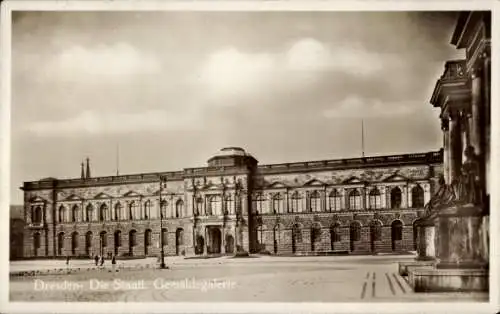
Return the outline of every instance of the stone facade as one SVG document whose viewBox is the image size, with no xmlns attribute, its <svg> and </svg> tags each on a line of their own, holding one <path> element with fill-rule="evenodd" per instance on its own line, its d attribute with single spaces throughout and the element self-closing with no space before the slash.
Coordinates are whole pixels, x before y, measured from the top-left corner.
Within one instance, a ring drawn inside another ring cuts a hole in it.
<svg viewBox="0 0 500 314">
<path fill-rule="evenodd" d="M 208 167 L 186 168 L 181 171 L 91 178 L 82 172 L 82 178 L 62 180 L 51 178 L 24 183 L 24 213 L 26 224 L 24 232 L 24 256 L 29 257 L 109 255 L 128 256 L 158 256 L 162 241 L 165 255 L 230 254 L 240 251 L 276 254 L 325 254 L 337 252 L 366 253 L 411 251 L 415 249 L 415 235 L 413 223 L 420 217 L 436 186 L 437 178 L 443 173 L 441 152 L 264 165 L 259 165 L 256 159 L 242 149 L 233 147 L 223 149 L 208 161 Z"/>
</svg>

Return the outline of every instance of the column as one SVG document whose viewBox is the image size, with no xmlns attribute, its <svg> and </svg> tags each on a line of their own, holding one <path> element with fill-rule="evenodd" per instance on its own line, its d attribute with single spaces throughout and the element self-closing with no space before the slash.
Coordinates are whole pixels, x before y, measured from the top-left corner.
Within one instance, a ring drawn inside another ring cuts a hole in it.
<svg viewBox="0 0 500 314">
<path fill-rule="evenodd" d="M 450 172 L 449 151 L 450 147 L 449 142 L 449 119 L 447 118 L 442 118 L 441 121 L 441 128 L 443 132 L 443 169 L 445 182 L 448 184 L 450 183 Z"/>
<path fill-rule="evenodd" d="M 401 204 L 401 208 L 407 208 L 408 206 L 408 185 L 406 185 L 402 187 L 402 195 Z"/>
<path fill-rule="evenodd" d="M 452 111 L 450 115 L 449 130 L 450 141 L 449 150 L 449 155 L 450 169 L 449 167 L 450 175 L 450 183 L 459 178 L 460 170 L 462 162 L 462 147 L 459 113 L 458 111 Z"/>
<path fill-rule="evenodd" d="M 284 200 L 283 213 L 288 213 L 289 211 L 289 193 L 288 188 L 284 194 Z"/>
<path fill-rule="evenodd" d="M 482 92 L 481 87 L 481 74 L 479 69 L 475 68 L 472 72 L 471 77 L 471 106 L 469 122 L 470 132 L 470 145 L 474 148 L 476 155 L 482 153 L 481 148 L 481 112 L 480 114 L 481 106 L 481 96 Z"/>
</svg>

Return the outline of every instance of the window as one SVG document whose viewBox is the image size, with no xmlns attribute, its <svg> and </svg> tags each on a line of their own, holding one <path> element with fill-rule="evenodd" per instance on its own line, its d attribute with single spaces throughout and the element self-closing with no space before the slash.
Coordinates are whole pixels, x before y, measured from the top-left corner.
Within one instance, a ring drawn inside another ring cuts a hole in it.
<svg viewBox="0 0 500 314">
<path fill-rule="evenodd" d="M 222 214 L 221 205 L 221 199 L 219 195 L 214 195 L 209 198 L 208 202 L 207 215 L 220 215 Z"/>
<path fill-rule="evenodd" d="M 79 217 L 79 209 L 77 205 L 75 205 L 72 207 L 71 216 L 71 220 L 72 222 L 76 222 L 80 220 L 78 217 Z"/>
<path fill-rule="evenodd" d="M 72 245 L 71 246 L 72 254 L 75 255 L 78 247 L 78 234 L 77 232 L 73 232 L 71 237 L 71 241 Z"/>
<path fill-rule="evenodd" d="M 310 198 L 310 210 L 313 212 L 320 212 L 321 210 L 321 200 L 319 192 L 315 191 L 311 193 Z"/>
<path fill-rule="evenodd" d="M 280 193 L 278 193 L 273 196 L 273 213 L 277 214 L 278 213 L 282 213 L 283 209 L 283 199 Z"/>
<path fill-rule="evenodd" d="M 202 215 L 203 213 L 203 202 L 202 198 L 198 198 L 196 201 L 196 209 L 195 209 L 197 214 Z"/>
<path fill-rule="evenodd" d="M 161 234 L 163 245 L 164 246 L 168 244 L 168 230 L 165 228 L 164 227 L 161 231 Z"/>
<path fill-rule="evenodd" d="M 114 237 L 114 243 L 116 248 L 121 247 L 121 231 L 117 230 L 116 232 L 115 230 Z"/>
<path fill-rule="evenodd" d="M 101 247 L 106 247 L 107 245 L 107 233 L 104 231 L 103 230 L 100 234 L 100 241 Z"/>
<path fill-rule="evenodd" d="M 136 216 L 137 208 L 137 204 L 133 200 L 129 205 L 129 218 L 130 220 L 134 220 L 138 218 L 138 216 Z"/>
<path fill-rule="evenodd" d="M 117 203 L 115 206 L 114 215 L 114 220 L 116 220 L 117 221 L 122 219 L 122 207 L 121 203 Z"/>
<path fill-rule="evenodd" d="M 60 223 L 64 222 L 64 208 L 65 210 L 64 206 L 61 205 L 58 210 L 58 222 Z"/>
<path fill-rule="evenodd" d="M 86 208 L 86 221 L 89 222 L 93 220 L 92 218 L 93 214 L 93 206 L 91 204 L 87 204 L 89 205 Z"/>
<path fill-rule="evenodd" d="M 148 228 L 145 232 L 144 239 L 144 245 L 146 246 L 150 246 L 152 242 L 152 231 L 149 229 Z"/>
<path fill-rule="evenodd" d="M 381 208 L 381 196 L 380 191 L 376 188 L 374 188 L 370 191 L 369 196 L 369 208 L 372 209 L 377 209 Z"/>
<path fill-rule="evenodd" d="M 183 210 L 184 202 L 182 200 L 178 200 L 176 203 L 176 210 L 175 215 L 176 213 L 176 218 L 179 218 L 183 216 Z"/>
<path fill-rule="evenodd" d="M 356 241 L 360 241 L 361 235 L 361 226 L 359 222 L 355 221 L 350 224 L 350 241 L 352 242 Z"/>
<path fill-rule="evenodd" d="M 400 189 L 397 187 L 396 187 L 391 190 L 391 208 L 395 209 L 401 207 L 402 194 Z"/>
<path fill-rule="evenodd" d="M 396 220 L 392 222 L 391 227 L 391 235 L 392 241 L 397 241 L 402 240 L 402 229 L 403 225 L 401 221 L 400 220 Z"/>
<path fill-rule="evenodd" d="M 102 222 L 107 220 L 108 216 L 108 208 L 106 204 L 102 204 L 99 211 L 99 221 L 101 221 Z"/>
<path fill-rule="evenodd" d="M 412 190 L 412 207 L 416 208 L 420 207 L 424 207 L 424 192 L 421 186 L 415 186 Z"/>
<path fill-rule="evenodd" d="M 58 235 L 58 241 L 57 239 L 58 245 L 58 255 L 62 255 L 64 246 L 64 233 L 62 232 L 61 231 Z"/>
<path fill-rule="evenodd" d="M 362 209 L 361 208 L 361 197 L 360 193 L 356 188 L 349 193 L 349 209 L 354 210 Z"/>
<path fill-rule="evenodd" d="M 337 223 L 334 224 L 334 225 L 330 227 L 330 235 L 331 241 L 332 243 L 341 241 L 341 229 L 339 224 Z"/>
<path fill-rule="evenodd" d="M 299 225 L 295 224 L 292 228 L 292 235 L 293 239 L 297 242 L 302 242 L 302 233 L 301 229 Z"/>
<path fill-rule="evenodd" d="M 133 247 L 136 246 L 137 242 L 136 244 L 136 230 L 131 230 L 129 233 L 129 247 Z"/>
<path fill-rule="evenodd" d="M 340 193 L 336 190 L 332 190 L 332 191 L 329 195 L 329 210 L 332 211 L 338 211 L 342 209 L 342 198 Z"/>
<path fill-rule="evenodd" d="M 91 231 L 89 231 L 86 233 L 85 240 L 85 250 L 87 255 L 90 255 L 90 251 L 92 246 L 92 239 L 93 235 Z"/>
<path fill-rule="evenodd" d="M 34 211 L 33 219 L 33 223 L 37 223 L 38 224 L 42 222 L 42 210 L 40 206 L 37 206 Z"/>
<path fill-rule="evenodd" d="M 295 191 L 292 195 L 290 202 L 290 205 L 289 212 L 293 213 L 298 212 L 299 212 L 301 197 L 297 191 Z"/>
<path fill-rule="evenodd" d="M 372 242 L 377 241 L 381 241 L 382 237 L 381 235 L 382 233 L 382 227 L 380 222 L 376 220 L 374 221 L 372 221 L 370 225 L 370 238 Z"/>
<path fill-rule="evenodd" d="M 40 247 L 40 233 L 35 233 L 33 236 L 33 240 L 35 249 L 41 248 Z"/>
<path fill-rule="evenodd" d="M 265 208 L 264 202 L 264 198 L 262 194 L 263 193 L 257 193 L 256 197 L 255 198 L 255 210 L 257 214 L 261 214 L 264 213 L 264 206 Z"/>
<path fill-rule="evenodd" d="M 151 202 L 152 201 L 148 200 L 144 203 L 144 219 L 150 219 L 151 217 Z"/>
</svg>

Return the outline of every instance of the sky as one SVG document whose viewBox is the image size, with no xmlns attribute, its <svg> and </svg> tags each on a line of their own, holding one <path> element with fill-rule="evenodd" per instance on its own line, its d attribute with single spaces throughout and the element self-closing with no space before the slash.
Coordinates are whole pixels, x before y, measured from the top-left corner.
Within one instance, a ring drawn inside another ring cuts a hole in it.
<svg viewBox="0 0 500 314">
<path fill-rule="evenodd" d="M 115 175 L 118 163 L 120 174 L 180 170 L 187 167 L 202 167 L 221 147 L 238 146 L 255 155 L 260 164 L 357 157 L 361 156 L 361 121 L 364 120 L 364 155 L 383 155 L 437 150 L 443 145 L 437 111 L 428 103 L 436 81 L 443 72 L 445 61 L 465 57 L 450 44 L 457 13 L 421 12 L 128 12 L 13 12 L 12 32 L 11 175 L 11 204 L 22 204 L 21 183 L 47 177 L 75 178 L 80 176 L 80 162 L 89 156 L 93 176 Z"/>
</svg>

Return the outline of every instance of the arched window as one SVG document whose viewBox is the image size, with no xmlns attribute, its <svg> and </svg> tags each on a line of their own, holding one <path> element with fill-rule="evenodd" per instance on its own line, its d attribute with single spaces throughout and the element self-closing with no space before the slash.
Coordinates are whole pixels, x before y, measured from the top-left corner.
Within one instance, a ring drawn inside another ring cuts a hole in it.
<svg viewBox="0 0 500 314">
<path fill-rule="evenodd" d="M 234 214 L 234 209 L 232 196 L 231 195 L 227 195 L 225 198 L 225 209 L 226 213 L 224 213 L 230 215 Z"/>
<path fill-rule="evenodd" d="M 264 213 L 265 209 L 265 199 L 262 193 L 257 193 L 255 197 L 255 209 L 256 213 L 260 214 Z"/>
<path fill-rule="evenodd" d="M 412 207 L 415 208 L 424 207 L 424 191 L 421 186 L 416 185 L 412 190 Z"/>
<path fill-rule="evenodd" d="M 145 232 L 144 239 L 144 245 L 146 246 L 150 246 L 152 242 L 152 231 L 149 229 L 148 228 Z"/>
<path fill-rule="evenodd" d="M 360 193 L 356 188 L 349 193 L 349 209 L 354 210 L 362 209 L 361 208 L 361 197 Z"/>
<path fill-rule="evenodd" d="M 118 230 L 114 232 L 114 242 L 115 248 L 121 247 L 122 243 L 121 245 L 121 232 L 122 231 Z"/>
<path fill-rule="evenodd" d="M 33 223 L 39 224 L 42 223 L 42 210 L 40 206 L 36 206 L 38 207 L 35 207 L 33 218 Z"/>
<path fill-rule="evenodd" d="M 377 220 L 375 220 L 370 223 L 370 237 L 371 241 L 381 241 L 382 239 L 382 227 L 381 223 Z"/>
<path fill-rule="evenodd" d="M 168 202 L 166 200 L 162 200 L 160 206 L 160 218 L 164 219 L 164 218 L 168 217 L 167 214 L 167 210 Z"/>
<path fill-rule="evenodd" d="M 38 232 L 33 235 L 33 244 L 35 249 L 39 249 L 41 245 L 40 236 L 40 232 L 39 234 Z"/>
<path fill-rule="evenodd" d="M 57 245 L 58 249 L 57 252 L 58 255 L 62 255 L 63 254 L 64 242 L 64 233 L 62 232 L 61 231 L 58 235 Z"/>
<path fill-rule="evenodd" d="M 336 223 L 330 227 L 330 240 L 332 243 L 341 241 L 341 231 L 340 224 L 338 223 Z"/>
<path fill-rule="evenodd" d="M 361 237 L 361 226 L 359 222 L 355 221 L 350 224 L 350 241 L 352 242 L 356 241 L 360 241 Z"/>
<path fill-rule="evenodd" d="M 183 216 L 183 209 L 184 203 L 183 201 L 179 199 L 176 203 L 176 210 L 175 215 L 176 213 L 176 218 L 179 218 Z"/>
<path fill-rule="evenodd" d="M 161 235 L 163 243 L 164 246 L 168 244 L 168 230 L 165 228 L 164 227 L 161 231 Z"/>
<path fill-rule="evenodd" d="M 79 215 L 80 217 L 79 213 L 79 209 L 78 205 L 74 205 L 72 208 L 71 215 L 71 220 L 72 222 L 76 222 L 80 220 Z"/>
<path fill-rule="evenodd" d="M 129 205 L 129 218 L 130 220 L 134 220 L 138 219 L 137 212 L 137 207 L 138 207 L 135 201 L 132 201 Z"/>
<path fill-rule="evenodd" d="M 100 207 L 99 212 L 99 221 L 102 222 L 108 220 L 108 208 L 106 204 L 102 204 Z"/>
<path fill-rule="evenodd" d="M 136 238 L 136 230 L 131 230 L 129 233 L 129 247 L 133 247 L 137 245 Z"/>
<path fill-rule="evenodd" d="M 329 195 L 329 210 L 332 211 L 338 211 L 342 209 L 342 198 L 340 193 L 335 189 L 331 191 L 331 192 Z"/>
<path fill-rule="evenodd" d="M 88 204 L 86 208 L 86 221 L 88 222 L 93 221 L 93 212 L 94 210 L 92 204 Z"/>
<path fill-rule="evenodd" d="M 401 221 L 400 220 L 396 220 L 392 222 L 391 227 L 391 235 L 392 241 L 397 241 L 402 240 L 402 231 L 403 225 Z"/>
<path fill-rule="evenodd" d="M 400 208 L 401 206 L 402 194 L 401 190 L 397 187 L 394 187 L 391 191 L 390 195 L 391 199 L 391 208 L 395 209 L 396 208 Z"/>
<path fill-rule="evenodd" d="M 78 234 L 77 232 L 73 232 L 71 236 L 71 245 L 72 255 L 75 255 L 78 248 Z"/>
<path fill-rule="evenodd" d="M 376 188 L 374 188 L 370 191 L 369 196 L 369 208 L 372 209 L 377 209 L 381 208 L 381 196 L 380 191 Z"/>
<path fill-rule="evenodd" d="M 102 231 L 101 233 L 100 231 L 100 243 L 102 248 L 107 247 L 107 235 L 106 231 Z"/>
<path fill-rule="evenodd" d="M 320 212 L 321 210 L 321 200 L 320 195 L 318 191 L 313 191 L 310 195 L 310 210 L 313 212 Z"/>
<path fill-rule="evenodd" d="M 219 195 L 214 195 L 209 198 L 208 202 L 207 215 L 221 215 L 221 199 Z"/>
<path fill-rule="evenodd" d="M 275 214 L 282 213 L 283 211 L 283 199 L 281 195 L 281 193 L 276 193 L 273 197 L 273 213 Z"/>
<path fill-rule="evenodd" d="M 290 202 L 289 212 L 294 213 L 299 211 L 301 199 L 301 197 L 300 195 L 296 190 L 292 195 Z"/>
<path fill-rule="evenodd" d="M 114 219 L 115 221 L 122 220 L 122 207 L 121 203 L 117 203 L 114 208 L 115 208 L 114 213 Z"/>
<path fill-rule="evenodd" d="M 151 217 L 151 202 L 152 201 L 148 200 L 144 203 L 144 219 L 150 219 Z"/>
<path fill-rule="evenodd" d="M 61 205 L 58 210 L 58 222 L 60 223 L 64 222 L 65 209 L 63 205 Z"/>
<path fill-rule="evenodd" d="M 90 255 L 92 246 L 92 239 L 93 235 L 91 231 L 89 231 L 86 233 L 85 240 L 85 250 L 87 255 Z"/>
</svg>

